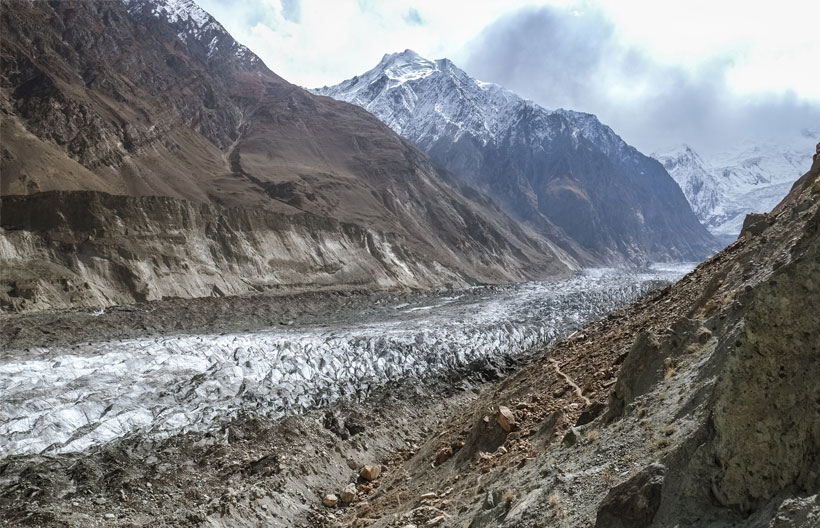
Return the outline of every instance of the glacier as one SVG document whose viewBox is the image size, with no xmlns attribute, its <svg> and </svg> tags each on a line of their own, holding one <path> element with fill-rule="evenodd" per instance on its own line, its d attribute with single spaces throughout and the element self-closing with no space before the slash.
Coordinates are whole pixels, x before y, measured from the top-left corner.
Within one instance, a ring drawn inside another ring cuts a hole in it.
<svg viewBox="0 0 820 528">
<path fill-rule="evenodd" d="M 243 411 L 274 419 L 325 407 L 340 399 L 364 401 L 381 388 L 404 380 L 416 385 L 448 373 L 497 368 L 506 359 L 523 359 L 586 323 L 684 275 L 694 264 L 662 266 L 639 272 L 593 268 L 566 280 L 530 283 L 507 287 L 477 287 L 461 294 L 445 293 L 408 303 L 387 304 L 367 315 L 340 322 L 329 315 L 327 325 L 279 327 L 257 331 L 213 334 L 171 334 L 8 352 L 0 366 L 0 457 L 30 453 L 59 453 L 83 451 L 131 434 L 163 437 L 180 432 L 206 430 Z"/>
</svg>

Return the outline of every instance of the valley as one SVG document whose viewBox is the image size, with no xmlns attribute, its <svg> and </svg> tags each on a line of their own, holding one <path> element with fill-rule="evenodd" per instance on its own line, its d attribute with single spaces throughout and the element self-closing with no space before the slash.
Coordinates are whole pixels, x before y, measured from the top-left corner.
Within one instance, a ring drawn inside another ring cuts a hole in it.
<svg viewBox="0 0 820 528">
<path fill-rule="evenodd" d="M 818 528 L 820 521 L 820 151 L 812 97 L 799 99 L 801 72 L 792 70 L 782 92 L 763 93 L 732 68 L 748 68 L 756 44 L 778 33 L 770 12 L 756 14 L 763 30 L 737 35 L 737 14 L 687 5 L 680 19 L 698 13 L 698 32 L 720 28 L 722 38 L 664 64 L 653 39 L 680 46 L 665 15 L 656 20 L 596 1 L 568 6 L 465 2 L 456 18 L 449 3 L 171 0 L 3 0 L 0 12 L 0 525 L 33 528 L 142 527 L 279 528 Z M 645 155 L 669 137 L 673 144 L 711 139 L 710 158 L 685 145 Z M 447 57 L 431 61 L 408 47 L 446 54 L 500 84 L 476 79 Z M 779 133 L 777 140 L 728 147 L 741 133 Z M 790 68 L 783 58 L 776 75 L 764 60 L 766 88 Z M 789 32 L 790 52 L 769 40 L 778 57 L 801 57 Z M 650 40 L 623 40 L 642 27 Z M 796 140 L 782 130 L 804 130 Z"/>
</svg>

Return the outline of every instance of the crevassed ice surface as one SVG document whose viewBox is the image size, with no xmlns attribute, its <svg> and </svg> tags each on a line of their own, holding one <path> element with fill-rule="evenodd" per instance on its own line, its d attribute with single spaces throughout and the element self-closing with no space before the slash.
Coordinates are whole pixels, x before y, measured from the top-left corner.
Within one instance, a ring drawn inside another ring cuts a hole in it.
<svg viewBox="0 0 820 528">
<path fill-rule="evenodd" d="M 468 294 L 427 298 L 423 303 L 389 305 L 357 323 L 331 323 L 323 327 L 277 328 L 259 332 L 210 335 L 176 335 L 92 343 L 71 349 L 56 347 L 36 352 L 36 360 L 8 361 L 0 366 L 0 456 L 28 453 L 81 451 L 128 434 L 166 435 L 187 430 L 203 430 L 240 411 L 252 411 L 274 419 L 326 405 L 342 397 L 363 401 L 373 390 L 398 379 L 422 380 L 438 373 L 502 355 L 512 356 L 530 353 L 590 321 L 689 271 L 693 265 L 666 266 L 635 273 L 607 269 L 591 270 L 565 281 L 532 283 L 506 288 L 479 288 Z"/>
</svg>

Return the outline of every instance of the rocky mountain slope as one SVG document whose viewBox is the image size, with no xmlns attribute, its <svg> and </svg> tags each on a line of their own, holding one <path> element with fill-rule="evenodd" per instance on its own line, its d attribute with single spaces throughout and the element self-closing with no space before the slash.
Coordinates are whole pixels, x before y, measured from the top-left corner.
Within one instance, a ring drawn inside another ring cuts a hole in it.
<svg viewBox="0 0 820 528">
<path fill-rule="evenodd" d="M 804 167 L 810 162 L 809 149 L 820 137 L 820 132 L 807 130 L 787 146 L 774 142 L 745 144 L 731 151 L 714 155 L 705 160 L 688 145 L 653 154 L 680 186 L 701 222 L 716 236 L 728 244 L 739 234 L 745 215 L 755 212 L 759 213 L 769 211 L 786 195 L 796 179 L 803 175 Z"/>
<path fill-rule="evenodd" d="M 463 404 L 429 434 L 415 455 L 393 467 L 365 504 L 347 510 L 342 525 L 381 527 L 408 525 L 538 527 L 542 526 L 649 527 L 815 527 L 820 521 L 820 325 L 817 315 L 820 303 L 820 143 L 812 166 L 771 213 L 747 216 L 740 239 L 674 285 L 575 333 L 526 369 L 482 393 L 472 403 Z M 357 521 L 362 517 L 379 519 L 371 524 Z"/>
<path fill-rule="evenodd" d="M 318 88 L 314 92 L 353 103 L 370 111 L 397 132 L 416 143 L 437 162 L 489 194 L 508 213 L 551 238 L 564 239 L 562 247 L 586 263 L 639 263 L 656 260 L 700 260 L 716 248 L 715 242 L 695 218 L 684 196 L 660 164 L 636 151 L 593 115 L 565 110 L 549 111 L 496 85 L 474 80 L 447 59 L 432 61 L 408 51 L 386 55 L 374 69 L 334 86 Z"/>
<path fill-rule="evenodd" d="M 254 292 L 269 285 L 282 288 L 311 284 L 341 287 L 425 287 L 518 280 L 576 270 L 578 263 L 552 242 L 513 221 L 484 196 L 437 169 L 423 153 L 362 109 L 311 94 L 279 78 L 191 0 L 147 0 L 47 2 L 12 1 L 3 4 L 0 81 L 2 226 L 0 256 L 5 270 L 0 296 L 5 307 L 18 310 L 182 296 Z"/>
</svg>

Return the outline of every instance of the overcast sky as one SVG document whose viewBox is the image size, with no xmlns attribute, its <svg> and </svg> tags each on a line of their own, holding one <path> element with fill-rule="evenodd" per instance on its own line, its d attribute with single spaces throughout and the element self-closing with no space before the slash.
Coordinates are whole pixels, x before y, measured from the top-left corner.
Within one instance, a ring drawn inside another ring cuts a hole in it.
<svg viewBox="0 0 820 528">
<path fill-rule="evenodd" d="M 595 113 L 620 135 L 646 153 L 685 141 L 705 154 L 730 148 L 751 137 L 787 142 L 806 127 L 820 133 L 820 40 L 816 25 L 820 17 L 820 2 L 781 0 L 773 2 L 621 0 L 608 2 L 580 1 L 476 0 L 462 1 L 434 0 L 198 0 L 201 6 L 217 18 L 235 38 L 253 50 L 273 71 L 294 83 L 309 87 L 335 84 L 374 67 L 384 54 L 411 48 L 430 59 L 447 57 L 479 80 L 495 82 L 549 108 L 563 107 Z"/>
</svg>

